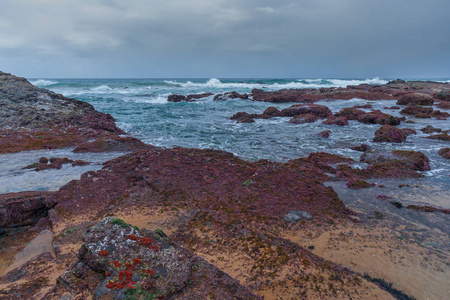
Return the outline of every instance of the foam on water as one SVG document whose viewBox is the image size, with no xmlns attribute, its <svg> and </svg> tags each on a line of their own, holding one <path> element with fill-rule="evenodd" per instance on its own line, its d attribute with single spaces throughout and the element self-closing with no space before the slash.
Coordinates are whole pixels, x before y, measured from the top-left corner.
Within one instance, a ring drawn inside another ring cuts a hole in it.
<svg viewBox="0 0 450 300">
<path fill-rule="evenodd" d="M 30 82 L 30 83 L 36 86 L 41 87 L 46 87 L 57 84 L 59 82 L 57 81 L 53 81 L 41 79 L 33 81 Z"/>
</svg>

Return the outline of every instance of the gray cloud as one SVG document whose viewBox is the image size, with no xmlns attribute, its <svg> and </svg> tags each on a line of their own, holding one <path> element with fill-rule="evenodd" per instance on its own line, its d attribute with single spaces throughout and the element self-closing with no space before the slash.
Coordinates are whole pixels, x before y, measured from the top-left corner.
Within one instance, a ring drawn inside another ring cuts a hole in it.
<svg viewBox="0 0 450 300">
<path fill-rule="evenodd" d="M 0 5 L 0 69 L 30 77 L 86 77 L 90 76 L 113 77 L 288 77 L 450 77 L 450 22 L 448 16 L 450 2 L 445 0 L 317 0 L 313 1 L 301 0 L 164 0 L 1 0 Z"/>
</svg>

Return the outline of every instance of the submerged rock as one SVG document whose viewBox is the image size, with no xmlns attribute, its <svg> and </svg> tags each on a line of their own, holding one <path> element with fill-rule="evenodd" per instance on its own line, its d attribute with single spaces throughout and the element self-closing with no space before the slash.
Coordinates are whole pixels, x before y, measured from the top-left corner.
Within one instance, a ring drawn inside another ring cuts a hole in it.
<svg viewBox="0 0 450 300">
<path fill-rule="evenodd" d="M 90 142 L 86 142 L 81 144 L 74 149 L 73 152 L 78 153 L 93 152 L 91 153 L 107 152 L 118 151 L 129 152 L 149 148 L 153 147 L 142 142 L 141 140 L 131 137 L 112 136 L 112 137 L 107 136 L 105 137 L 101 137 L 94 141 Z"/>
<path fill-rule="evenodd" d="M 323 131 L 319 133 L 320 136 L 324 138 L 329 138 L 329 137 L 332 132 L 329 130 L 325 130 L 327 131 Z"/>
</svg>

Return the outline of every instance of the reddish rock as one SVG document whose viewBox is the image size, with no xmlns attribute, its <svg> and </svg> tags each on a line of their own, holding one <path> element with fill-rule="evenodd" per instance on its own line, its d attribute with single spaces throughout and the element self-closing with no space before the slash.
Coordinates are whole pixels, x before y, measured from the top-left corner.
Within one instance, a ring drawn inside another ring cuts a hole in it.
<svg viewBox="0 0 450 300">
<path fill-rule="evenodd" d="M 118 135 L 125 133 L 115 125 L 114 118 L 110 115 L 96 111 L 93 106 L 85 102 L 65 97 L 48 90 L 38 88 L 30 84 L 26 79 L 0 72 L 0 95 L 2 111 L 9 111 L 0 120 L 0 153 L 12 153 L 27 150 L 60 148 L 73 146 L 105 134 L 111 134 Z"/>
<path fill-rule="evenodd" d="M 439 92 L 434 94 L 434 96 L 438 99 L 445 101 L 450 101 L 450 91 L 448 88 L 447 90 L 443 90 Z"/>
<path fill-rule="evenodd" d="M 324 138 L 329 138 L 329 137 L 331 133 L 331 131 L 329 130 L 325 130 L 327 131 L 323 131 L 319 133 L 320 136 Z"/>
<path fill-rule="evenodd" d="M 354 107 L 349 107 L 351 108 L 345 108 L 341 109 L 338 113 L 335 114 L 336 117 L 344 117 L 348 119 L 349 120 L 358 120 L 358 117 L 361 115 L 365 114 L 365 112 L 361 110 Z"/>
<path fill-rule="evenodd" d="M 394 106 L 390 107 L 384 107 L 384 109 L 386 109 L 397 110 L 401 108 L 397 106 Z"/>
<path fill-rule="evenodd" d="M 56 158 L 54 157 L 50 158 L 50 162 L 47 158 L 41 156 L 38 163 L 34 163 L 23 168 L 24 169 L 34 169 L 34 171 L 40 171 L 48 169 L 61 169 L 63 164 L 72 164 L 72 166 L 83 166 L 88 165 L 91 163 L 85 161 L 79 160 L 74 161 L 66 157 L 64 158 Z"/>
<path fill-rule="evenodd" d="M 281 116 L 290 117 L 296 116 L 302 114 L 311 114 L 316 116 L 320 118 L 326 118 L 332 115 L 332 112 L 326 106 L 314 104 L 297 104 L 282 110 L 281 112 Z"/>
<path fill-rule="evenodd" d="M 369 150 L 370 148 L 369 146 L 365 144 L 361 144 L 360 146 L 354 146 L 348 147 L 351 149 L 356 151 L 365 152 Z"/>
<path fill-rule="evenodd" d="M 302 114 L 294 116 L 291 120 L 290 118 L 289 123 L 299 124 L 310 123 L 314 122 L 318 120 L 318 117 L 312 114 Z"/>
<path fill-rule="evenodd" d="M 263 113 L 263 115 L 266 115 L 272 117 L 277 117 L 281 116 L 281 113 L 277 108 L 273 107 L 268 107 Z"/>
<path fill-rule="evenodd" d="M 446 141 L 450 141 L 450 135 L 446 132 L 443 133 L 434 135 L 432 135 L 425 138 L 431 139 L 434 139 Z"/>
<path fill-rule="evenodd" d="M 368 188 L 376 186 L 377 185 L 373 183 L 369 183 L 363 180 L 357 179 L 352 179 L 346 183 L 346 187 L 352 189 L 358 190 L 359 189 Z"/>
<path fill-rule="evenodd" d="M 436 128 L 430 125 L 427 125 L 427 126 L 421 129 L 420 130 L 425 133 L 431 133 L 442 132 L 442 129 Z"/>
<path fill-rule="evenodd" d="M 313 152 L 315 153 L 310 153 L 307 159 L 311 161 L 316 163 L 327 164 L 333 164 L 347 162 L 354 162 L 354 160 L 350 158 L 341 156 L 340 155 L 332 154 L 324 152 Z"/>
<path fill-rule="evenodd" d="M 182 95 L 174 94 L 170 95 L 169 94 L 167 101 L 170 102 L 175 102 L 175 103 L 184 101 L 186 100 L 186 96 Z"/>
<path fill-rule="evenodd" d="M 328 119 L 322 122 L 322 123 L 326 125 L 334 125 L 343 126 L 348 125 L 348 121 L 347 118 L 343 117 L 339 117 L 331 116 L 327 118 Z"/>
<path fill-rule="evenodd" d="M 167 236 L 134 227 L 117 218 L 110 217 L 104 219 L 89 229 L 83 236 L 84 243 L 79 252 L 79 260 L 70 268 L 58 278 L 58 284 L 67 292 L 85 294 L 86 285 L 91 285 L 94 299 L 128 299 L 132 295 L 152 298 L 156 295 L 160 298 L 172 298 L 176 295 L 176 299 L 204 299 L 208 298 L 229 299 L 237 295 L 246 299 L 261 299 L 247 288 L 213 265 L 189 251 L 179 246 L 172 241 L 166 242 Z"/>
<path fill-rule="evenodd" d="M 363 105 L 355 105 L 354 108 L 372 109 L 370 108 L 372 108 L 372 105 L 370 104 L 367 104 Z"/>
<path fill-rule="evenodd" d="M 412 115 L 416 116 L 420 114 L 423 115 L 429 116 L 433 111 L 433 108 L 429 107 L 415 106 L 408 106 L 400 111 L 401 114 Z"/>
<path fill-rule="evenodd" d="M 447 158 L 450 159 L 450 148 L 441 148 L 438 152 L 438 154 L 442 156 L 443 158 Z"/>
<path fill-rule="evenodd" d="M 421 152 L 414 151 L 396 150 L 395 150 L 391 152 L 394 156 L 394 157 L 400 160 L 409 168 L 416 171 L 427 171 L 431 169 L 430 167 L 429 160 L 426 156 L 426 155 Z"/>
<path fill-rule="evenodd" d="M 338 100 L 347 100 L 356 98 L 370 100 L 391 99 L 395 99 L 390 95 L 383 91 L 374 89 L 370 91 L 370 86 L 366 85 L 362 85 L 358 87 L 338 88 L 305 89 L 285 89 L 277 91 L 264 91 L 260 89 L 256 89 L 252 90 L 252 96 L 254 101 L 260 101 L 278 103 L 294 102 L 301 103 L 311 103 L 320 100 L 331 99 Z"/>
<path fill-rule="evenodd" d="M 374 136 L 373 142 L 388 142 L 401 143 L 405 141 L 407 136 L 403 131 L 392 126 L 388 125 L 384 125 L 378 129 L 375 133 L 375 138 Z"/>
<path fill-rule="evenodd" d="M 446 112 L 443 112 L 439 110 L 435 110 L 429 115 L 432 117 L 434 117 L 440 120 L 446 120 L 449 116 L 450 118 L 450 114 Z"/>
<path fill-rule="evenodd" d="M 395 126 L 400 124 L 401 120 L 400 118 L 387 114 L 384 113 L 378 110 L 377 110 L 359 115 L 357 120 L 362 123 L 370 124 L 374 124 L 387 125 Z"/>
<path fill-rule="evenodd" d="M 245 112 L 239 112 L 235 114 L 229 119 L 234 120 L 236 120 L 238 124 L 239 123 L 251 123 L 255 122 L 254 119 L 255 118 L 259 116 L 256 114 L 249 114 Z"/>
<path fill-rule="evenodd" d="M 9 193 L 0 195 L 0 227 L 22 226 L 36 223 L 41 217 L 45 216 L 50 206 L 50 202 L 47 202 L 48 197 L 53 193 L 50 192 L 22 192 L 18 193 Z"/>
<path fill-rule="evenodd" d="M 371 165 L 367 168 L 367 172 L 371 175 L 372 178 L 397 178 L 401 179 L 412 178 L 416 178 L 423 177 L 423 175 L 409 168 L 408 168 L 406 164 L 399 160 L 387 160 L 389 161 L 378 162 Z"/>
<path fill-rule="evenodd" d="M 427 94 L 421 93 L 410 93 L 412 94 L 407 94 L 400 97 L 396 104 L 399 105 L 433 105 L 434 103 L 433 97 Z"/>
<path fill-rule="evenodd" d="M 203 209 L 235 210 L 234 218 L 251 221 L 257 216 L 264 216 L 270 218 L 264 223 L 270 226 L 271 220 L 275 221 L 281 219 L 289 210 L 304 210 L 312 214 L 316 221 L 328 219 L 328 214 L 323 214 L 322 210 L 330 210 L 338 216 L 345 216 L 348 211 L 333 191 L 320 183 L 329 178 L 310 162 L 318 161 L 329 162 L 352 161 L 351 159 L 329 154 L 311 154 L 308 159 L 298 163 L 288 163 L 284 164 L 268 162 L 250 163 L 239 159 L 223 151 L 175 148 L 173 149 L 155 149 L 135 152 L 105 163 L 102 171 L 84 173 L 79 181 L 73 181 L 60 189 L 51 199 L 59 203 L 50 218 L 57 223 L 58 217 L 67 217 L 63 211 L 72 214 L 98 214 L 107 213 L 111 205 L 119 205 L 118 199 L 122 199 L 119 206 L 126 207 L 131 200 L 135 205 L 168 205 L 175 207 L 186 205 Z M 315 199 L 311 203 L 308 199 Z M 249 201 L 243 199 L 254 199 Z"/>
<path fill-rule="evenodd" d="M 413 134 L 417 134 L 417 131 L 413 129 L 409 128 L 400 129 L 404 132 L 402 133 L 404 133 L 408 136 Z"/>
<path fill-rule="evenodd" d="M 436 105 L 437 108 L 444 109 L 450 109 L 450 101 L 442 101 L 437 104 Z"/>
</svg>

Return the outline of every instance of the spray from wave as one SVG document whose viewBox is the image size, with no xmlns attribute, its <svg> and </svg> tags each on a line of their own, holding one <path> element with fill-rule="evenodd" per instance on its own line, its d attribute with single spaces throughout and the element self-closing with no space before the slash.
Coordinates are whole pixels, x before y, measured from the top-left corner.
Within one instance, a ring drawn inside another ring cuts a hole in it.
<svg viewBox="0 0 450 300">
<path fill-rule="evenodd" d="M 246 89 L 261 88 L 269 90 L 289 89 L 296 88 L 298 89 L 305 88 L 341 87 L 346 87 L 350 85 L 369 84 L 386 84 L 388 81 L 376 77 L 371 79 L 351 79 L 347 80 L 341 79 L 300 79 L 287 82 L 264 82 L 267 80 L 263 80 L 255 82 L 232 82 L 222 81 L 216 78 L 211 78 L 205 83 L 191 82 L 193 81 L 182 82 L 170 80 L 163 81 L 167 84 L 176 87 L 187 88 L 211 88 L 228 89 L 232 88 L 239 89 Z"/>
<path fill-rule="evenodd" d="M 54 85 L 59 83 L 60 82 L 47 80 L 41 79 L 38 80 L 29 82 L 32 84 L 39 87 L 49 86 Z"/>
</svg>

